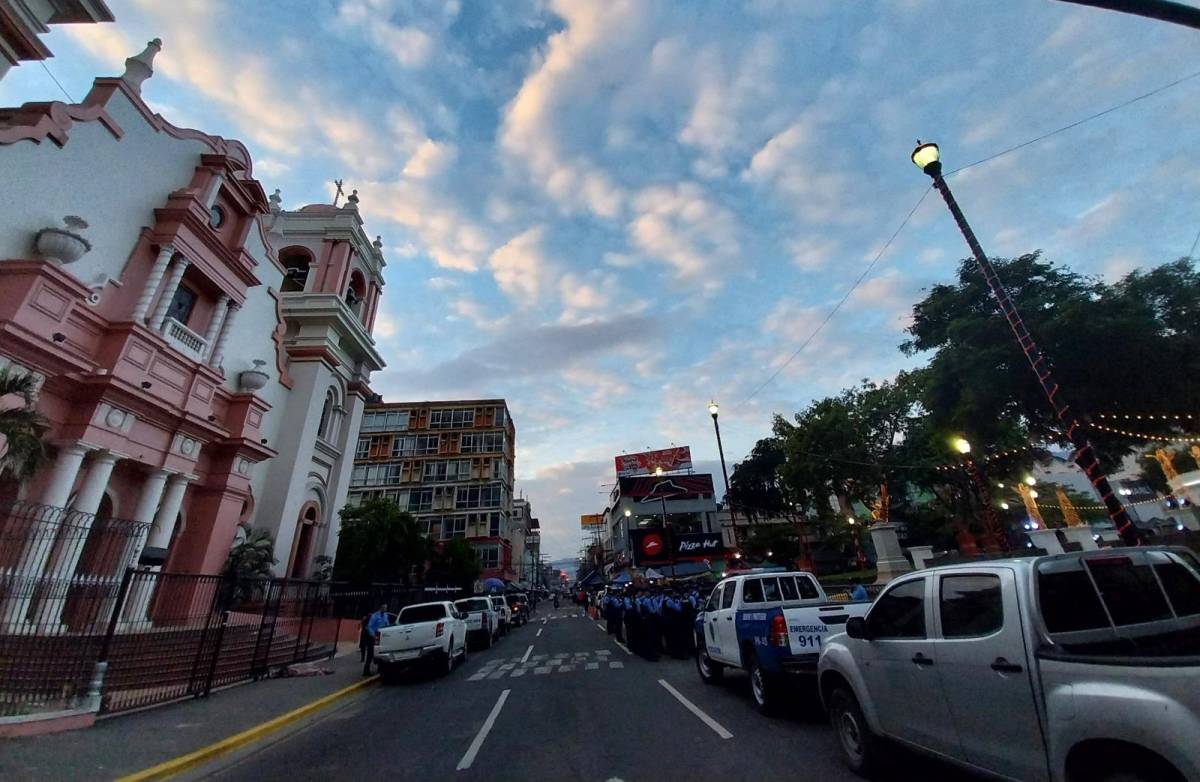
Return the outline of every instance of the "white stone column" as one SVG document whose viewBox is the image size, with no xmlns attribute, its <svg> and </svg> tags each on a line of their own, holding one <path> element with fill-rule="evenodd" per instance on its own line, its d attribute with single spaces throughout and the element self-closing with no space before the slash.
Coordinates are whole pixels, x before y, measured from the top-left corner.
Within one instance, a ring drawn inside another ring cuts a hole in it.
<svg viewBox="0 0 1200 782">
<path fill-rule="evenodd" d="M 1079 544 L 1082 550 L 1095 550 L 1099 548 L 1090 526 L 1085 525 L 1081 526 L 1069 527 L 1063 530 L 1064 535 L 1068 542 Z"/>
<path fill-rule="evenodd" d="M 206 344 L 206 354 L 202 357 L 203 361 L 214 355 L 215 341 L 220 332 L 228 313 L 229 295 L 221 294 L 218 299 L 204 337 Z"/>
<path fill-rule="evenodd" d="M 176 522 L 184 499 L 189 477 L 181 474 L 173 474 L 166 482 L 166 489 L 154 518 L 152 527 L 145 547 L 166 550 L 169 546 Z M 148 610 L 158 580 L 152 575 L 136 579 L 126 600 L 121 619 L 122 625 L 126 627 L 149 619 Z M 156 574 L 162 571 L 162 566 L 156 565 L 143 569 L 146 574 Z"/>
<path fill-rule="evenodd" d="M 174 246 L 167 244 L 161 247 L 142 292 L 134 309 L 133 318 L 136 322 L 145 322 L 150 305 L 171 259 L 175 253 Z"/>
<path fill-rule="evenodd" d="M 930 560 L 933 558 L 933 546 L 915 546 L 907 548 L 912 560 L 914 569 L 919 570 L 926 569 Z"/>
<path fill-rule="evenodd" d="M 875 523 L 868 528 L 875 548 L 877 576 L 876 584 L 886 584 L 898 576 L 911 571 L 912 567 L 907 560 L 899 543 L 896 527 L 895 523 Z"/>
<path fill-rule="evenodd" d="M 211 359 L 209 362 L 210 366 L 221 368 L 226 344 L 231 333 L 234 321 L 239 307 L 230 300 L 227 307 L 227 313 L 223 321 L 221 329 L 216 339 L 216 342 L 211 353 Z"/>
<path fill-rule="evenodd" d="M 1028 530 L 1027 534 L 1035 547 L 1043 549 L 1049 554 L 1060 554 L 1065 553 L 1054 529 L 1048 529 L 1043 528 L 1029 531 Z"/>
<path fill-rule="evenodd" d="M 50 507 L 37 519 L 32 522 L 28 530 L 28 539 L 13 571 L 12 589 L 1 608 L 4 625 L 10 626 L 24 622 L 33 596 L 33 590 L 51 554 L 66 512 L 65 508 L 88 448 L 78 443 L 62 446 L 58 452 L 49 480 L 41 498 L 41 503 Z"/>
<path fill-rule="evenodd" d="M 148 324 L 151 328 L 161 331 L 169 308 L 189 263 L 186 259 L 181 256 L 176 259 L 171 267 L 170 275 Z"/>
<path fill-rule="evenodd" d="M 98 451 L 92 456 L 82 485 L 71 507 L 72 513 L 68 515 L 69 526 L 60 532 L 58 543 L 44 574 L 55 581 L 50 594 L 42 602 L 38 610 L 40 623 L 54 624 L 61 621 L 62 612 L 81 556 L 83 552 L 100 504 L 114 467 L 119 457 L 107 451 Z"/>
</svg>

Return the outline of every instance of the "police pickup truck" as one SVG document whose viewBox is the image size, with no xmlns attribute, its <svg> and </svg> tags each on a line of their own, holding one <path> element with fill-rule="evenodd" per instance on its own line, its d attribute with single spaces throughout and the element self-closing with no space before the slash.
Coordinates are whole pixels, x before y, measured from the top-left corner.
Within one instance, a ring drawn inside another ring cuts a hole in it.
<svg viewBox="0 0 1200 782">
<path fill-rule="evenodd" d="M 870 602 L 836 602 L 829 599 L 816 579 L 808 572 L 782 573 L 752 573 L 725 578 L 714 589 L 695 623 L 697 669 L 703 681 L 711 684 L 721 679 L 726 668 L 736 668 L 748 671 L 755 705 L 763 713 L 772 713 L 780 701 L 784 677 L 815 675 L 820 654 L 828 636 L 842 632 L 849 618 L 865 615 Z"/>
</svg>

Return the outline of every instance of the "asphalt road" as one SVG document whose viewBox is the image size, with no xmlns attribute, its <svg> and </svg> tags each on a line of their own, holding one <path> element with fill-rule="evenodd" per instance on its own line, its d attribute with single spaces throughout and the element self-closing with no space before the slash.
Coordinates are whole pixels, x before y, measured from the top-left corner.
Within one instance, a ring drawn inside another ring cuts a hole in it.
<svg viewBox="0 0 1200 782">
<path fill-rule="evenodd" d="M 574 605 L 554 609 L 546 602 L 530 624 L 514 630 L 493 649 L 477 651 L 446 679 L 415 678 L 400 685 L 369 689 L 286 734 L 192 772 L 187 779 L 238 780 L 399 779 L 510 780 L 659 782 L 673 780 L 858 780 L 841 765 L 835 738 L 817 704 L 799 691 L 791 708 L 783 717 L 767 718 L 753 710 L 744 674 L 729 675 L 719 687 L 702 684 L 692 662 L 665 658 L 653 663 L 629 654 Z M 887 780 L 966 780 L 960 772 L 897 749 Z"/>
</svg>

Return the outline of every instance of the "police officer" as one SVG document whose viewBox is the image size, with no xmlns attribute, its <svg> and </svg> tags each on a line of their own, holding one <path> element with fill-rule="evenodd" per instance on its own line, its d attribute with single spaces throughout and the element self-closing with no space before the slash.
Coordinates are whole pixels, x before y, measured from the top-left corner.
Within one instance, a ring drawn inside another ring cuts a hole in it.
<svg viewBox="0 0 1200 782">
<path fill-rule="evenodd" d="M 623 598 L 623 614 L 626 642 L 631 651 L 637 652 L 639 642 L 639 607 L 637 601 L 638 597 L 636 589 L 631 588 L 630 592 Z"/>
<path fill-rule="evenodd" d="M 644 658 L 651 661 L 657 661 L 659 657 L 661 648 L 661 641 L 659 607 L 660 595 L 654 594 L 646 597 L 642 604 L 642 624 L 643 636 L 641 640 L 641 653 Z"/>
</svg>

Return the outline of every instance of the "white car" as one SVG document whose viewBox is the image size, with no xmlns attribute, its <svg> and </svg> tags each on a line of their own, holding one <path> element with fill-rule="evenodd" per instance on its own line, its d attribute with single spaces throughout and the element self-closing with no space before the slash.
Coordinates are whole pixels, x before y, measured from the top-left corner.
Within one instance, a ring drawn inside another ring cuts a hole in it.
<svg viewBox="0 0 1200 782">
<path fill-rule="evenodd" d="M 491 596 L 488 598 L 497 613 L 501 635 L 506 635 L 512 623 L 512 615 L 511 610 L 504 598 L 500 596 Z"/>
<path fill-rule="evenodd" d="M 499 635 L 499 618 L 490 600 L 485 596 L 455 600 L 455 605 L 458 610 L 466 614 L 467 630 L 467 640 L 472 641 L 485 648 L 490 648 Z"/>
<path fill-rule="evenodd" d="M 414 605 L 402 609 L 395 624 L 377 631 L 375 657 L 381 679 L 386 683 L 393 681 L 404 668 L 431 661 L 442 676 L 452 671 L 457 661 L 466 661 L 467 617 L 449 600 Z"/>
</svg>

